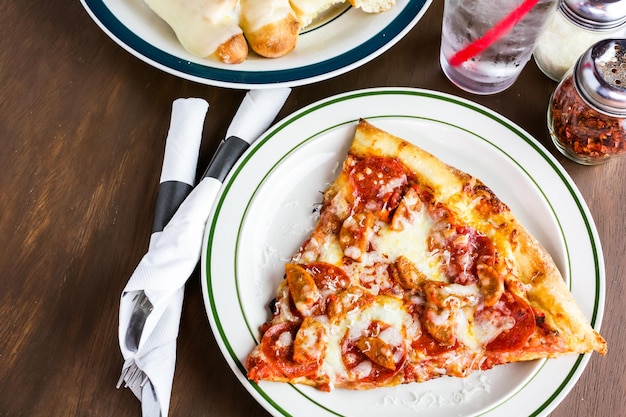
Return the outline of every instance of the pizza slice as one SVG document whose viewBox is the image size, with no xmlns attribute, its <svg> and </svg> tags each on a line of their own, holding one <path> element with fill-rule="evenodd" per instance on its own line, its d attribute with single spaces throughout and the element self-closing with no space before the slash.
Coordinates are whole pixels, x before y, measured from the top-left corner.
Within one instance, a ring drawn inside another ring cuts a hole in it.
<svg viewBox="0 0 626 417">
<path fill-rule="evenodd" d="M 314 230 L 285 267 L 285 276 L 277 290 L 270 319 L 261 327 L 261 342 L 249 355 L 245 364 L 251 381 L 265 380 L 307 384 L 329 392 L 332 388 L 365 389 L 424 381 L 443 376 L 467 377 L 472 371 L 485 370 L 500 364 L 595 351 L 606 354 L 606 341 L 591 327 L 577 305 L 549 254 L 515 218 L 509 208 L 480 180 L 444 163 L 425 151 L 361 120 L 340 174 L 324 194 L 319 220 Z"/>
</svg>

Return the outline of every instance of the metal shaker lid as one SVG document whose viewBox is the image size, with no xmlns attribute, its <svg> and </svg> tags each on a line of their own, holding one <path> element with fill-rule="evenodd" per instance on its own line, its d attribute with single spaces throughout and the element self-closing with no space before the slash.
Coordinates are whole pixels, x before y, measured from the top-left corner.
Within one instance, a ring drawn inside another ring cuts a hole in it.
<svg viewBox="0 0 626 417">
<path fill-rule="evenodd" d="M 574 69 L 576 86 L 581 96 L 600 111 L 619 117 L 626 117 L 626 39 L 606 39 L 598 42 L 589 48 L 579 59 Z"/>
<path fill-rule="evenodd" d="M 562 14 L 574 23 L 587 29 L 600 30 L 608 30 L 616 28 L 626 22 L 626 0 L 563 0 L 560 5 L 560 10 Z"/>
</svg>

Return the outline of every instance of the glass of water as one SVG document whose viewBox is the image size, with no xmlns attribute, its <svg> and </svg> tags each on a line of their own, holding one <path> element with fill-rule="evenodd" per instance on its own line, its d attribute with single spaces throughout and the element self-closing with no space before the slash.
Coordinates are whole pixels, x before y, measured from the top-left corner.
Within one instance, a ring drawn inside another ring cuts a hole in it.
<svg viewBox="0 0 626 417">
<path fill-rule="evenodd" d="M 539 35 L 551 14 L 555 12 L 558 0 L 445 0 L 442 27 L 440 62 L 443 71 L 450 81 L 462 89 L 475 94 L 491 94 L 503 91 L 513 84 L 530 58 Z"/>
</svg>

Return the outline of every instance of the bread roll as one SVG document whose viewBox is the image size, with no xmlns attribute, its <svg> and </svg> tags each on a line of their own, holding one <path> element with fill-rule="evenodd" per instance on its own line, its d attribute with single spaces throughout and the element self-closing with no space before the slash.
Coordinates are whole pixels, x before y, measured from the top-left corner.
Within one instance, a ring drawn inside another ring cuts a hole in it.
<svg viewBox="0 0 626 417">
<path fill-rule="evenodd" d="M 370 13 L 376 13 L 383 12 L 387 11 L 393 7 L 395 3 L 395 0 L 349 0 L 353 7 L 358 8 L 365 12 Z"/>
<path fill-rule="evenodd" d="M 149 7 L 172 28 L 182 46 L 190 53 L 199 57 L 207 57 L 214 56 L 222 62 L 233 64 L 243 62 L 248 54 L 248 47 L 239 24 L 239 15 L 238 0 L 145 0 Z"/>
<path fill-rule="evenodd" d="M 347 0 L 290 0 L 291 5 L 297 17 L 300 24 L 300 29 L 305 28 L 311 24 L 315 18 L 333 6 L 340 3 L 343 3 Z"/>
<path fill-rule="evenodd" d="M 299 24 L 288 0 L 240 0 L 241 14 L 240 25 L 251 49 L 263 57 L 273 58 L 283 56 L 293 50 L 296 46 L 299 32 Z"/>
<path fill-rule="evenodd" d="M 199 57 L 214 57 L 225 63 L 234 64 L 242 62 L 248 57 L 248 47 L 263 57 L 274 58 L 284 56 L 293 50 L 296 46 L 300 30 L 308 26 L 322 13 L 337 4 L 349 2 L 355 7 L 371 14 L 388 10 L 395 4 L 395 0 L 145 0 L 147 5 L 172 28 L 182 46 L 190 53 Z"/>
</svg>

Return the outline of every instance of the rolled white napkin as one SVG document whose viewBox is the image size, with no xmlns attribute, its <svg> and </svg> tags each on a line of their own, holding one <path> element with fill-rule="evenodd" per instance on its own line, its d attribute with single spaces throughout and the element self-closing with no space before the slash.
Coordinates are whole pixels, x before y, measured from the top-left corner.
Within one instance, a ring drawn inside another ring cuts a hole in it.
<svg viewBox="0 0 626 417">
<path fill-rule="evenodd" d="M 142 387 L 142 408 L 144 417 L 168 415 L 176 352 L 176 344 L 182 308 L 184 286 L 199 261 L 206 223 L 216 196 L 227 173 L 245 149 L 267 129 L 283 105 L 291 90 L 287 88 L 264 90 L 252 90 L 246 94 L 227 132 L 227 137 L 219 146 L 202 179 L 180 206 L 166 227 L 151 242 L 150 248 L 138 265 L 124 291 L 129 292 L 145 291 L 153 308 L 146 319 L 136 352 L 129 356 L 123 340 L 130 319 L 123 321 L 120 313 L 120 345 L 127 363 L 130 359 L 147 376 Z"/>
<path fill-rule="evenodd" d="M 167 136 L 153 223 L 150 247 L 158 241 L 158 237 L 175 212 L 194 187 L 198 157 L 204 121 L 209 105 L 203 98 L 178 98 L 172 104 L 171 120 Z M 150 405 L 150 398 L 154 398 L 152 385 L 146 378 L 141 364 L 144 360 L 142 353 L 138 351 L 138 337 L 142 331 L 133 336 L 128 331 L 131 319 L 135 320 L 132 313 L 137 303 L 142 301 L 148 286 L 137 282 L 132 277 L 122 293 L 120 304 L 119 333 L 120 347 L 125 360 L 118 388 L 123 383 L 132 390 L 138 399 L 146 398 L 142 405 Z M 173 374 L 173 368 L 161 371 Z M 142 395 L 142 391 L 148 391 L 148 395 Z"/>
</svg>

